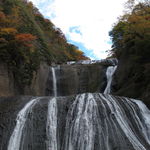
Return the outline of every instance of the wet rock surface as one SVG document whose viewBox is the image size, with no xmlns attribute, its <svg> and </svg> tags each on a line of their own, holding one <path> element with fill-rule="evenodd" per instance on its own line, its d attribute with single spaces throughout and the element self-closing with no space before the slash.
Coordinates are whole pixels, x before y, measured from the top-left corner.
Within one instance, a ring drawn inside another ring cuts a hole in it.
<svg viewBox="0 0 150 150">
<path fill-rule="evenodd" d="M 107 83 L 106 78 L 106 72 L 107 66 L 99 64 L 90 64 L 84 65 L 78 64 L 76 65 L 62 65 L 60 66 L 55 69 L 57 81 L 57 90 L 58 96 L 63 96 L 76 94 L 88 92 L 103 92 L 105 88 Z M 49 77 L 47 81 L 46 95 L 53 95 L 53 86 L 52 81 L 53 83 L 52 73 L 50 69 Z"/>
</svg>

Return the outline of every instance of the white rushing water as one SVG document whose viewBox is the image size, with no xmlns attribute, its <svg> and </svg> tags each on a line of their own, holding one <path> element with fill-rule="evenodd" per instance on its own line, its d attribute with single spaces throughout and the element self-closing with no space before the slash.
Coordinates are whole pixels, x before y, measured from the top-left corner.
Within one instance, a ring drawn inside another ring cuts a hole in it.
<svg viewBox="0 0 150 150">
<path fill-rule="evenodd" d="M 138 100 L 133 100 L 137 105 L 140 109 L 139 110 L 141 114 L 142 118 L 143 117 L 142 121 L 144 122 L 144 127 L 143 124 L 140 124 L 141 130 L 143 134 L 143 135 L 149 144 L 150 144 L 150 111 L 142 101 Z M 135 115 L 138 120 L 140 120 L 140 118 L 136 115 Z"/>
<path fill-rule="evenodd" d="M 32 113 L 33 108 L 38 101 L 36 98 L 27 103 L 22 110 L 18 113 L 16 121 L 17 121 L 16 125 L 9 141 L 8 150 L 25 150 L 30 149 L 45 150 L 150 150 L 150 111 L 143 102 L 129 98 L 113 96 L 112 95 L 96 93 L 95 94 L 89 93 L 84 93 L 76 96 L 75 100 L 68 98 L 64 99 L 60 97 L 56 99 L 56 97 L 49 100 L 48 97 L 48 109 L 46 123 L 46 127 L 44 122 L 39 121 L 44 125 L 41 134 L 40 129 L 38 130 L 40 134 L 38 137 L 32 136 L 30 141 L 26 132 L 25 127 L 28 128 L 27 119 L 30 118 L 29 114 Z M 46 147 L 42 147 L 38 148 L 36 143 L 32 141 L 37 141 L 38 142 L 42 140 L 44 145 L 46 141 Z M 25 134 L 27 136 L 25 139 L 29 145 L 24 145 L 26 141 L 22 141 Z M 47 103 L 40 101 L 40 105 L 44 104 L 44 110 Z M 44 115 L 39 112 L 41 114 L 33 114 L 36 115 Z M 46 130 L 46 139 L 45 136 L 45 128 Z M 59 110 L 58 107 L 57 102 L 59 105 Z M 42 133 L 44 128 L 44 134 Z M 65 122 L 66 126 L 64 127 Z M 43 136 L 39 136 L 43 134 Z"/>
<path fill-rule="evenodd" d="M 53 66 L 51 69 L 52 70 L 53 84 L 53 91 L 54 97 L 57 97 L 57 81 L 55 69 Z"/>
<path fill-rule="evenodd" d="M 53 85 L 53 92 L 54 98 L 51 99 L 48 104 L 48 108 L 47 121 L 46 131 L 47 137 L 47 150 L 56 150 L 58 149 L 57 136 L 57 99 L 56 101 L 57 93 L 57 85 L 56 70 L 54 69 L 57 69 L 53 67 L 50 69 L 52 69 Z"/>
<path fill-rule="evenodd" d="M 88 96 L 86 100 L 85 95 L 86 94 L 82 94 L 82 95 L 77 96 L 75 101 L 74 101 L 73 105 L 69 111 L 67 118 L 66 129 L 67 129 L 64 138 L 65 136 L 65 145 L 64 150 L 93 150 L 94 148 L 94 141 L 96 132 L 95 128 L 95 124 L 98 124 L 98 120 L 99 116 L 96 115 L 98 115 L 98 111 L 97 104 L 91 93 Z"/>
<path fill-rule="evenodd" d="M 47 150 L 58 150 L 57 135 L 57 102 L 55 97 L 49 101 L 48 107 L 47 122 L 46 132 L 47 134 Z"/>
<path fill-rule="evenodd" d="M 114 73 L 115 73 L 117 66 L 109 66 L 107 69 L 106 73 L 107 79 L 107 85 L 105 89 L 104 94 L 110 94 L 111 90 L 111 85 Z"/>
<path fill-rule="evenodd" d="M 134 148 L 136 150 L 146 150 L 146 149 L 142 144 L 136 134 L 133 132 L 132 127 L 130 124 L 130 123 L 128 119 L 124 113 L 124 111 L 117 102 L 115 98 L 113 96 L 109 95 L 105 97 L 103 97 L 103 99 L 108 105 L 110 109 L 113 114 L 113 116 L 115 120 L 115 122 L 113 121 L 118 127 L 117 127 L 118 129 L 121 128 L 123 132 L 130 142 Z M 141 121 L 137 122 L 139 121 L 136 120 L 137 125 L 141 124 Z M 127 102 L 132 101 L 130 100 L 128 101 L 128 98 L 127 101 L 125 102 Z M 135 117 L 137 116 L 134 113 Z M 133 109 L 134 111 L 134 108 Z"/>
<path fill-rule="evenodd" d="M 38 102 L 38 98 L 36 99 L 34 99 L 27 103 L 22 110 L 18 113 L 16 121 L 16 125 L 12 134 L 10 138 L 8 146 L 8 150 L 20 150 L 21 139 L 23 134 L 23 130 L 27 119 L 29 114 L 32 110 L 32 109 L 37 102 Z"/>
<path fill-rule="evenodd" d="M 150 125 L 149 120 L 150 116 L 150 112 L 147 108 L 142 102 L 134 100 L 127 98 L 119 98 L 109 95 L 98 94 L 94 96 L 94 95 L 89 93 L 87 94 L 81 94 L 76 97 L 76 99 L 70 108 L 67 116 L 66 129 L 64 137 L 64 146 L 61 150 L 112 150 L 116 149 L 121 150 L 149 150 L 146 148 L 150 148 L 149 141 L 150 143 Z"/>
</svg>

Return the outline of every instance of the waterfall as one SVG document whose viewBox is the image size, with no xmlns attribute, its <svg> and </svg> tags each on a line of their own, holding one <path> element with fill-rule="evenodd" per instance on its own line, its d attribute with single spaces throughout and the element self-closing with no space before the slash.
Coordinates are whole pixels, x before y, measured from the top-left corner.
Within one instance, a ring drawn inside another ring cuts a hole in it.
<svg viewBox="0 0 150 150">
<path fill-rule="evenodd" d="M 133 149 L 138 150 L 146 150 L 145 146 L 142 143 L 142 141 L 140 141 L 141 136 L 146 140 L 147 140 L 147 137 L 142 133 L 141 132 L 141 127 L 142 127 L 146 130 L 147 130 L 148 124 L 146 124 L 139 119 L 139 114 L 136 110 L 135 102 L 130 99 L 127 98 L 122 101 L 124 101 L 123 105 L 114 97 L 110 95 L 104 96 L 100 95 L 100 97 L 104 100 L 108 107 L 111 113 L 111 116 L 113 117 L 106 116 L 109 118 L 107 119 L 108 123 L 106 124 L 110 125 L 110 130 L 109 134 L 113 137 L 114 136 L 110 134 L 113 133 L 115 136 L 114 143 L 116 146 L 117 147 L 121 147 L 126 143 L 125 138 L 129 139 L 128 140 L 128 143 L 132 145 Z M 128 113 L 133 117 L 129 118 Z M 128 106 L 126 107 L 124 106 L 125 102 Z M 139 136 L 137 133 L 139 131 L 141 135 Z M 150 112 L 148 111 L 147 112 L 150 116 Z M 113 129 L 115 131 L 110 131 Z M 144 117 L 143 114 L 142 117 Z M 121 98 L 120 101 L 122 100 Z M 140 109 L 139 106 L 138 108 Z M 133 120 L 131 119 L 134 118 Z M 121 145 L 122 143 L 122 146 Z"/>
<path fill-rule="evenodd" d="M 140 124 L 142 131 L 143 135 L 148 143 L 150 144 L 150 118 L 149 114 L 150 116 L 150 111 L 149 110 L 145 105 L 144 103 L 138 100 L 133 100 L 138 106 L 140 109 L 139 110 L 141 115 L 143 119 L 142 120 L 146 126 L 146 128 L 141 124 Z M 139 118 L 136 114 L 136 117 L 139 121 Z"/>
<path fill-rule="evenodd" d="M 52 70 L 53 84 L 53 91 L 54 97 L 57 97 L 57 81 L 55 69 L 53 66 L 51 69 Z"/>
<path fill-rule="evenodd" d="M 38 104 L 37 109 L 34 114 L 33 118 L 34 124 L 38 123 L 43 124 L 42 131 L 41 128 L 37 129 L 37 130 L 33 128 L 34 132 L 39 130 L 39 134 L 34 134 L 30 139 L 30 135 L 26 134 L 27 130 L 24 129 L 30 128 L 27 122 L 30 117 L 29 113 L 32 113 L 33 108 L 39 100 L 38 99 L 34 99 L 27 103 L 20 111 L 17 116 L 17 122 L 9 141 L 8 150 L 29 150 L 34 149 L 39 150 L 43 149 L 44 150 L 150 150 L 150 111 L 141 101 L 128 98 L 124 97 L 119 97 L 106 94 L 94 93 L 83 93 L 85 94 L 80 94 L 75 97 L 74 96 L 66 97 L 55 97 L 51 99 L 47 97 L 42 98 Z M 42 116 L 46 114 L 41 114 L 41 110 L 39 113 L 39 109 L 46 109 L 48 105 L 48 109 L 47 116 L 43 121 Z M 36 145 L 41 142 L 42 139 L 41 148 Z M 5 129 L 5 127 L 3 132 L 7 132 L 8 128 Z M 41 115 L 41 121 L 37 116 Z M 6 149 L 5 147 L 1 146 L 1 149 Z M 38 124 L 34 127 L 38 128 Z M 38 137 L 34 136 L 38 135 Z"/>
<path fill-rule="evenodd" d="M 50 68 L 52 69 L 53 85 L 53 92 L 54 98 L 49 101 L 48 106 L 47 122 L 46 130 L 47 136 L 47 150 L 56 150 L 58 149 L 57 136 L 57 103 L 56 99 L 57 95 L 57 84 L 56 71 L 54 67 Z"/>
<path fill-rule="evenodd" d="M 49 101 L 48 107 L 47 122 L 46 130 L 47 136 L 47 150 L 58 150 L 57 135 L 57 102 L 55 97 Z"/>
<path fill-rule="evenodd" d="M 107 85 L 105 89 L 104 94 L 109 94 L 111 91 L 111 85 L 113 77 L 114 74 L 117 67 L 118 66 L 109 66 L 107 69 L 106 73 L 107 79 Z"/>
<path fill-rule="evenodd" d="M 8 150 L 20 150 L 21 139 L 23 134 L 23 131 L 26 121 L 28 118 L 29 113 L 33 112 L 32 111 L 32 109 L 38 101 L 38 97 L 37 99 L 34 99 L 27 103 L 22 110 L 18 113 L 16 121 L 16 125 L 12 134 L 10 138 L 8 146 Z"/>
<path fill-rule="evenodd" d="M 150 112 L 142 102 L 141 102 L 126 98 L 119 98 L 109 95 L 98 94 L 94 95 L 89 93 L 90 94 L 82 94 L 77 96 L 69 111 L 67 116 L 66 129 L 64 137 L 65 138 L 64 143 L 62 150 L 148 150 L 150 147 L 149 141 L 150 143 Z"/>
<path fill-rule="evenodd" d="M 98 111 L 97 104 L 92 95 L 93 94 L 89 94 L 88 97 L 84 97 L 87 95 L 83 94 L 78 96 L 77 96 L 75 101 L 68 114 L 66 128 L 65 141 L 65 145 L 64 150 L 93 150 L 94 148 L 94 141 L 96 132 L 95 127 L 96 123 L 98 126 L 98 120 L 99 116 L 98 115 Z"/>
</svg>

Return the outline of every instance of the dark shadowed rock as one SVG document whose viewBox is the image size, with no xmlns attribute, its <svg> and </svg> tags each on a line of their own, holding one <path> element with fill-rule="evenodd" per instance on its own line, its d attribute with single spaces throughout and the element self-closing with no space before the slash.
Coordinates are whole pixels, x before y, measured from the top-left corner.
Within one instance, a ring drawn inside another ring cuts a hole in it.
<svg viewBox="0 0 150 150">
<path fill-rule="evenodd" d="M 90 92 L 103 92 L 105 88 L 106 84 L 106 76 L 105 74 L 107 66 L 99 64 L 89 64 L 85 65 L 79 64 L 75 64 L 77 65 L 62 65 L 59 67 L 58 67 L 55 69 L 57 81 L 57 89 L 58 95 L 63 96 L 81 93 Z M 50 69 L 49 77 L 47 83 L 46 95 L 53 95 L 53 86 L 52 82 L 53 82 L 52 72 Z"/>
</svg>

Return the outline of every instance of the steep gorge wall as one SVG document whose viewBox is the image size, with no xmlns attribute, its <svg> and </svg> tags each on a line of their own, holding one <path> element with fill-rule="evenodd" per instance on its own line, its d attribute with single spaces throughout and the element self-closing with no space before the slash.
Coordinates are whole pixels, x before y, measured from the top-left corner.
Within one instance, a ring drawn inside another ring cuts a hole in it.
<svg viewBox="0 0 150 150">
<path fill-rule="evenodd" d="M 107 65 L 97 64 L 77 64 L 75 65 L 62 65 L 58 67 L 55 68 L 55 70 L 57 81 L 57 90 L 58 96 L 63 96 L 76 94 L 80 93 L 91 92 L 103 92 L 106 86 L 106 71 Z M 53 95 L 53 83 L 52 85 L 53 80 L 52 75 L 52 71 L 50 70 L 46 91 L 46 95 Z"/>
<path fill-rule="evenodd" d="M 143 60 L 142 62 L 136 61 L 133 59 L 134 57 L 126 55 L 122 55 L 119 59 L 119 61 L 117 69 L 114 77 L 113 88 L 113 94 L 121 96 L 124 96 L 133 98 L 140 99 L 150 108 L 150 63 L 145 63 Z"/>
<path fill-rule="evenodd" d="M 49 72 L 49 68 L 50 68 L 47 64 L 43 63 L 42 62 L 37 72 L 34 72 L 32 82 L 30 86 L 26 85 L 27 86 L 21 86 L 24 87 L 24 88 L 20 90 L 20 87 L 17 85 L 12 72 L 5 63 L 0 63 L 0 96 L 7 96 L 24 95 L 37 95 L 35 96 L 45 95 L 45 91 L 47 79 Z"/>
<path fill-rule="evenodd" d="M 103 92 L 107 83 L 106 78 L 106 70 L 108 65 L 111 65 L 109 64 L 104 64 L 99 63 L 95 64 L 87 64 L 65 65 L 57 66 L 55 70 L 56 73 L 57 83 L 58 96 L 63 96 L 76 94 L 80 93 L 91 92 Z M 25 95 L 29 95 L 40 96 L 49 95 L 53 96 L 53 78 L 52 74 L 51 67 L 49 66 L 45 63 L 41 63 L 41 64 L 37 72 L 34 73 L 31 85 L 27 86 L 21 86 L 25 88 L 20 90 L 20 87 L 16 85 L 16 82 L 14 78 L 13 74 L 10 69 L 8 69 L 7 65 L 1 62 L 0 67 L 0 96 L 6 96 Z"/>
<path fill-rule="evenodd" d="M 8 66 L 4 63 L 0 63 L 0 96 L 10 96 L 14 95 L 15 91 L 14 93 L 14 80 L 12 72 L 9 71 Z"/>
</svg>

